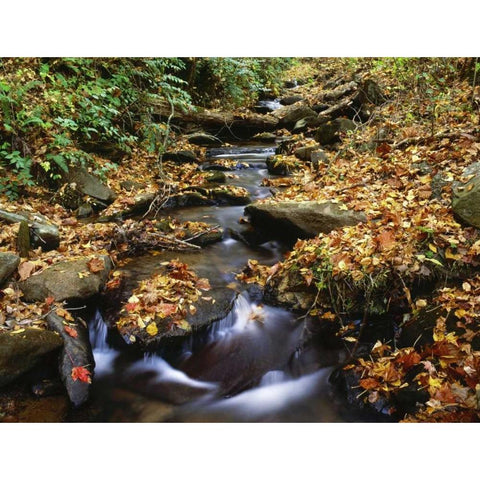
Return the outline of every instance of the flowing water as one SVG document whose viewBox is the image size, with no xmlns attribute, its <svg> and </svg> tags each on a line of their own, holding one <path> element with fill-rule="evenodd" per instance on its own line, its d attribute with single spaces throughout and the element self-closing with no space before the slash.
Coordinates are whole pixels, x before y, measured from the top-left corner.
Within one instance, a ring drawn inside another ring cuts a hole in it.
<svg viewBox="0 0 480 480">
<path fill-rule="evenodd" d="M 237 297 L 233 309 L 225 318 L 194 334 L 180 345 L 165 347 L 147 354 L 120 348 L 110 335 L 98 310 L 90 324 L 90 337 L 94 352 L 96 368 L 88 420 L 106 422 L 147 422 L 168 421 L 201 422 L 344 421 L 346 417 L 332 395 L 328 380 L 333 367 L 340 364 L 346 354 L 342 350 L 325 348 L 313 341 L 305 343 L 305 324 L 289 311 L 265 305 L 244 291 Z M 281 259 L 284 247 L 273 240 L 253 249 L 231 237 L 228 230 L 238 228 L 244 207 L 230 206 L 184 208 L 171 213 L 181 220 L 204 221 L 222 226 L 227 231 L 223 241 L 206 247 L 200 252 L 182 254 L 182 260 L 194 266 L 199 275 L 208 275 L 212 285 L 227 285 L 251 258 L 265 264 L 273 264 Z M 250 166 L 234 171 L 235 176 L 228 183 L 248 188 L 253 200 L 269 196 L 269 189 L 261 186 L 262 179 L 268 175 L 264 160 L 274 153 L 274 147 L 248 147 L 229 149 L 211 149 L 211 158 L 235 158 Z M 178 253 L 157 256 L 147 255 L 135 259 L 127 266 L 131 286 L 155 272 L 156 267 L 167 257 L 178 257 Z"/>
</svg>

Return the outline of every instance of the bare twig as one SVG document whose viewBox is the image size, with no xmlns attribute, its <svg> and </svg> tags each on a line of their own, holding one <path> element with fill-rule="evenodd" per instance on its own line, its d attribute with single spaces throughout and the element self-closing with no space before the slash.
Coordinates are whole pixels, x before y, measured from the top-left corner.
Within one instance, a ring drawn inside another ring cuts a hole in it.
<svg viewBox="0 0 480 480">
<path fill-rule="evenodd" d="M 187 242 L 189 242 L 200 237 L 209 233 L 220 228 L 220 225 L 215 225 L 206 230 L 198 233 L 184 240 Z"/>
</svg>

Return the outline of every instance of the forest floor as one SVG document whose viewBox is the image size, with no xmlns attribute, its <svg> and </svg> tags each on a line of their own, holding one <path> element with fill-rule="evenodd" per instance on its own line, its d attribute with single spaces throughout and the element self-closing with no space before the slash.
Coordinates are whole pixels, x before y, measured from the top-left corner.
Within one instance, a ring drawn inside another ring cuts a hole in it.
<svg viewBox="0 0 480 480">
<path fill-rule="evenodd" d="M 283 128 L 275 133 L 280 137 L 288 136 L 288 150 L 282 160 L 292 165 L 292 174 L 269 181 L 268 185 L 276 190 L 273 200 L 311 200 L 339 202 L 349 209 L 364 212 L 367 222 L 297 242 L 285 259 L 273 267 L 251 266 L 239 278 L 263 285 L 289 275 L 293 270 L 300 273 L 306 288 L 323 289 L 322 281 L 361 288 L 367 303 L 372 295 L 382 294 L 384 302 L 400 313 L 400 324 L 416 322 L 426 312 L 435 313 L 431 341 L 400 346 L 374 341 L 368 356 L 354 357 L 345 368 L 356 373 L 359 399 L 374 406 L 381 399 L 391 400 L 412 384 L 429 395 L 404 417 L 404 421 L 478 421 L 480 398 L 480 273 L 480 236 L 478 230 L 459 221 L 452 209 L 452 186 L 456 181 L 465 184 L 472 178 L 464 175 L 465 168 L 480 159 L 479 112 L 477 107 L 472 108 L 472 85 L 470 80 L 451 79 L 430 91 L 421 79 L 412 80 L 412 89 L 401 89 L 392 70 L 379 68 L 367 73 L 381 88 L 386 101 L 373 107 L 369 120 L 358 123 L 358 129 L 343 135 L 337 145 L 325 149 L 326 161 L 314 166 L 299 161 L 293 154 L 299 147 L 316 145 L 309 131 L 293 135 Z M 163 218 L 161 208 L 156 218 L 88 223 L 57 202 L 58 196 L 46 187 L 27 187 L 26 194 L 15 201 L 0 196 L 0 209 L 12 212 L 39 212 L 59 227 L 61 240 L 60 248 L 45 253 L 40 247 L 23 257 L 11 282 L 0 291 L 0 331 L 19 332 L 28 327 L 47 328 L 45 312 L 54 307 L 61 309 L 64 305 L 47 298 L 45 304 L 24 302 L 16 284 L 58 262 L 102 254 L 109 255 L 117 267 L 127 260 L 131 243 L 118 240 L 118 231 L 157 232 L 160 223 L 169 225 L 156 248 L 179 247 L 184 240 L 209 228 L 206 224 L 182 224 L 173 218 Z M 118 196 L 100 215 L 112 218 L 135 203 L 137 196 L 143 194 L 157 195 L 159 183 L 157 157 L 138 149 L 114 171 L 109 171 L 106 183 Z M 178 164 L 166 161 L 161 167 L 169 186 L 165 196 L 193 186 L 203 187 L 207 182 L 205 173 L 196 169 L 206 158 L 206 148 L 192 145 L 180 134 L 172 134 L 169 151 L 192 150 L 199 163 Z M 355 69 L 345 70 L 345 60 L 327 59 L 298 67 L 287 76 L 310 80 L 294 89 L 310 105 L 325 94 L 325 83 L 335 77 L 350 78 Z M 346 318 L 341 304 L 319 298 L 307 313 L 320 322 L 339 322 L 338 336 L 352 351 L 362 332 Z M 4 224 L 0 232 L 0 252 L 16 252 L 18 224 Z M 142 184 L 131 191 L 121 184 L 127 180 Z M 329 262 L 328 279 L 320 276 L 326 258 Z M 107 288 L 117 287 L 120 279 L 113 274 Z M 96 155 L 99 166 L 108 160 Z M 419 285 L 431 285 L 422 291 Z"/>
</svg>

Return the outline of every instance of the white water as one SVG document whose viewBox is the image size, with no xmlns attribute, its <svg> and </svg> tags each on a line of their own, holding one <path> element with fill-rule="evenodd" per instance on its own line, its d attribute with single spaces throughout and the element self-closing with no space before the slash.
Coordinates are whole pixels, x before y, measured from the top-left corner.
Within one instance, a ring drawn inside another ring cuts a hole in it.
<svg viewBox="0 0 480 480">
<path fill-rule="evenodd" d="M 119 354 L 107 344 L 107 337 L 108 329 L 100 312 L 97 310 L 89 326 L 89 339 L 93 352 L 95 363 L 95 376 L 105 375 L 113 370 L 113 363 Z"/>
<path fill-rule="evenodd" d="M 212 382 L 205 382 L 193 379 L 188 376 L 183 372 L 171 366 L 167 361 L 155 354 L 145 354 L 143 359 L 136 362 L 127 369 L 125 373 L 128 375 L 133 374 L 131 375 L 139 374 L 145 371 L 155 371 L 156 375 L 149 381 L 152 383 L 157 383 L 168 382 L 181 384 L 196 388 L 207 388 L 213 391 L 216 387 L 216 384 Z"/>
<path fill-rule="evenodd" d="M 268 372 L 262 377 L 262 378 L 259 384 L 259 387 L 263 387 L 277 384 L 285 381 L 289 378 L 288 377 L 286 373 L 280 370 L 272 370 Z"/>
<path fill-rule="evenodd" d="M 330 409 L 323 395 L 318 394 L 331 372 L 331 368 L 324 368 L 314 373 L 295 379 L 260 386 L 241 393 L 233 397 L 216 401 L 197 411 L 196 415 L 202 415 L 202 409 L 205 414 L 221 415 L 226 415 L 235 421 L 256 421 L 270 418 L 275 415 L 288 414 L 295 416 L 296 412 L 300 412 L 316 398 L 319 403 L 317 413 L 321 418 L 316 421 L 328 421 L 332 418 Z"/>
</svg>

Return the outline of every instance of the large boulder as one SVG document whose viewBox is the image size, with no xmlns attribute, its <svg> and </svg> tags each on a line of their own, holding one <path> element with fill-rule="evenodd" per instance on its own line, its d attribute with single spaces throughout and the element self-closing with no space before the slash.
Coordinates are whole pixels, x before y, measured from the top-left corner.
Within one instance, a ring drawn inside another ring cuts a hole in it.
<svg viewBox="0 0 480 480">
<path fill-rule="evenodd" d="M 89 339 L 88 329 L 79 321 L 70 321 L 66 330 L 65 319 L 53 312 L 46 316 L 49 327 L 61 337 L 64 345 L 59 358 L 59 370 L 61 379 L 64 384 L 71 401 L 75 406 L 80 406 L 88 400 L 91 386 L 91 381 L 94 371 L 95 363 Z"/>
<path fill-rule="evenodd" d="M 465 183 L 455 182 L 453 186 L 453 198 L 452 205 L 454 213 L 464 222 L 477 228 L 480 228 L 480 162 L 476 162 L 465 169 L 463 176 L 465 178 L 472 177 Z"/>
<path fill-rule="evenodd" d="M 298 238 L 311 238 L 321 233 L 327 233 L 334 229 L 356 224 L 367 220 L 363 213 L 355 212 L 342 208 L 342 204 L 330 202 L 304 201 L 300 202 L 282 201 L 280 202 L 258 202 L 248 205 L 245 209 L 245 214 L 249 215 L 251 223 L 253 227 L 270 233 L 274 236 L 287 241 L 294 241 Z"/>
<path fill-rule="evenodd" d="M 106 204 L 112 203 L 116 198 L 116 194 L 98 178 L 90 173 L 83 167 L 70 167 L 68 171 L 62 174 L 62 181 L 70 185 L 75 184 L 75 190 L 82 194 L 93 198 L 94 199 Z"/>
<path fill-rule="evenodd" d="M 345 118 L 338 118 L 327 122 L 319 126 L 315 134 L 315 140 L 322 145 L 327 145 L 332 144 L 340 140 L 340 134 L 349 131 L 353 131 L 357 128 L 355 124 L 352 120 Z"/>
<path fill-rule="evenodd" d="M 0 286 L 12 275 L 17 268 L 20 262 L 20 257 L 14 254 L 6 252 L 0 252 Z"/>
<path fill-rule="evenodd" d="M 298 121 L 304 118 L 317 116 L 316 112 L 306 105 L 301 103 L 295 103 L 295 104 L 282 107 L 273 112 L 271 115 L 278 119 L 279 123 L 279 127 L 285 127 L 290 128 L 294 126 Z"/>
<path fill-rule="evenodd" d="M 43 251 L 47 251 L 57 249 L 60 243 L 59 228 L 53 224 L 44 216 L 38 213 L 26 212 L 14 213 L 3 210 L 0 210 L 0 219 L 9 223 L 18 223 L 27 222 L 29 229 L 29 239 L 30 245 L 34 248 L 41 247 Z"/>
<path fill-rule="evenodd" d="M 60 336 L 53 332 L 34 328 L 28 328 L 23 331 L 11 332 L 0 332 L 0 387 L 9 383 L 28 371 L 42 360 L 47 354 L 56 350 L 62 346 L 63 342 Z"/>
<path fill-rule="evenodd" d="M 107 280 L 112 267 L 112 263 L 109 256 L 105 255 L 101 255 L 75 260 L 61 262 L 47 268 L 41 272 L 33 275 L 22 282 L 19 283 L 19 287 L 23 292 L 25 301 L 43 301 L 48 297 L 52 297 L 57 301 L 84 301 L 96 294 L 100 292 Z"/>
</svg>

